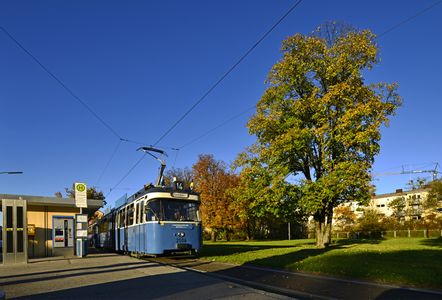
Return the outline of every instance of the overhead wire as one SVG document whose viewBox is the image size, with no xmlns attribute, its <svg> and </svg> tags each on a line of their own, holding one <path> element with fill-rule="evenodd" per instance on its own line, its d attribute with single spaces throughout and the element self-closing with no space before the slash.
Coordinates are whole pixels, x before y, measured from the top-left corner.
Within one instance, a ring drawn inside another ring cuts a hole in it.
<svg viewBox="0 0 442 300">
<path fill-rule="evenodd" d="M 161 141 L 191 112 L 226 78 L 255 48 L 284 20 L 303 0 L 298 0 L 295 4 L 288 9 L 277 21 L 273 26 L 264 33 L 231 67 L 198 99 L 177 121 L 173 123 L 171 127 L 166 130 L 164 134 L 160 136 L 160 138 L 153 144 L 156 145 Z"/>
<path fill-rule="evenodd" d="M 298 0 L 295 4 L 288 9 L 286 13 L 281 16 L 273 26 L 264 33 L 264 35 L 259 38 L 246 52 L 246 53 L 241 56 L 239 60 L 232 65 L 203 95 L 163 134 L 152 146 L 156 146 L 160 142 L 191 112 L 198 105 L 220 84 L 241 62 L 263 41 L 284 19 L 302 2 L 302 0 Z M 125 179 L 142 160 L 145 156 L 144 154 L 143 157 L 135 163 L 123 177 L 114 187 L 114 189 Z M 179 148 L 174 148 L 174 150 L 179 151 Z M 177 152 L 176 156 L 179 154 Z M 111 190 L 109 194 L 113 191 Z"/>
<path fill-rule="evenodd" d="M 102 178 L 105 172 L 109 166 L 111 162 L 115 156 L 120 146 L 123 141 L 122 139 L 119 139 L 119 141 L 116 146 L 105 166 L 96 182 L 96 185 L 98 185 Z"/>
<path fill-rule="evenodd" d="M 114 190 L 118 187 L 121 182 L 123 182 L 138 165 L 144 159 L 147 154 L 145 153 L 143 153 L 143 154 L 136 162 L 125 174 L 110 190 L 108 194 L 106 194 L 106 197 L 108 197 L 112 192 Z"/>
<path fill-rule="evenodd" d="M 408 22 L 417 17 L 423 14 L 438 5 L 442 3 L 442 0 L 440 0 L 421 10 L 415 14 L 394 25 L 377 36 L 381 37 L 387 34 Z M 252 106 L 244 111 L 230 118 L 218 125 L 196 138 L 195 138 L 179 147 L 178 146 L 178 150 L 180 150 L 201 139 L 208 135 L 214 131 L 230 122 L 244 114 L 255 107 L 256 106 Z M 175 157 L 175 161 L 176 163 L 176 159 Z"/>
<path fill-rule="evenodd" d="M 256 107 L 257 106 L 253 105 L 245 110 L 233 116 L 214 127 L 210 129 L 204 133 L 197 137 L 184 144 L 180 147 L 178 147 L 178 150 L 180 150 L 194 143 L 210 134 L 220 128 L 226 125 L 236 119 L 240 117 Z"/>
<path fill-rule="evenodd" d="M 384 36 L 392 31 L 405 24 L 419 16 L 425 13 L 433 8 L 438 5 L 442 3 L 442 0 L 440 0 L 419 11 L 413 15 L 405 19 L 389 28 L 378 35 L 378 38 L 380 38 Z"/>
<path fill-rule="evenodd" d="M 184 144 L 180 147 L 176 148 L 176 153 L 174 161 L 172 168 L 174 168 L 176 164 L 178 157 L 179 151 L 188 146 L 194 143 L 210 134 L 220 128 L 224 126 L 243 115 L 256 107 L 255 106 L 254 104 L 253 106 L 233 116 L 214 127 L 197 137 Z"/>
<path fill-rule="evenodd" d="M 101 117 L 83 100 L 77 95 L 60 79 L 52 72 L 35 56 L 28 50 L 8 31 L 2 26 L 0 26 L 0 30 L 4 32 L 9 39 L 11 40 L 30 57 L 51 77 L 66 91 L 91 114 L 104 126 L 114 135 L 121 140 L 121 137 L 113 127 L 112 127 Z"/>
</svg>

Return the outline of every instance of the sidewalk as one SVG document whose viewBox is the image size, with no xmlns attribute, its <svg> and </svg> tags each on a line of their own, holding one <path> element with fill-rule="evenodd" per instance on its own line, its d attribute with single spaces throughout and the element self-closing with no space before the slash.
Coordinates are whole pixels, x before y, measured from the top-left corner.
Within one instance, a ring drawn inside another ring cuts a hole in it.
<svg viewBox="0 0 442 300">
<path fill-rule="evenodd" d="M 249 266 L 240 266 L 231 264 L 195 259 L 170 259 L 164 258 L 161 262 L 185 269 L 205 273 L 209 275 L 247 285 L 252 287 L 288 296 L 304 299 L 346 299 L 350 300 L 359 299 L 377 299 L 381 300 L 390 299 L 426 299 L 431 300 L 442 299 L 442 290 L 431 290 L 419 289 L 372 283 L 368 282 L 315 275 L 297 272 L 291 272 L 279 270 Z"/>
<path fill-rule="evenodd" d="M 262 300 L 287 299 L 287 297 L 255 289 L 235 283 L 182 269 L 112 253 L 89 254 L 86 258 L 64 258 L 60 257 L 36 260 L 32 260 L 29 264 L 0 266 L 0 291 L 4 291 L 7 299 L 92 299 L 175 299 L 179 300 L 194 299 L 257 299 Z"/>
</svg>

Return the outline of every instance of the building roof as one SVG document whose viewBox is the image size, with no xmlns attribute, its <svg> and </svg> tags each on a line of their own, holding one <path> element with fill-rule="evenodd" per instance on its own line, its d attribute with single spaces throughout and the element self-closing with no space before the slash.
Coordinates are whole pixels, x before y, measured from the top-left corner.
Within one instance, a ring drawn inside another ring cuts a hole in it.
<svg viewBox="0 0 442 300">
<path fill-rule="evenodd" d="M 414 194 L 418 193 L 427 192 L 431 189 L 427 188 L 420 188 L 422 189 L 417 189 L 413 190 L 405 191 L 390 193 L 376 195 L 371 198 L 373 199 L 377 199 L 382 198 L 403 196 L 409 194 Z"/>
<path fill-rule="evenodd" d="M 40 196 L 24 195 L 4 194 L 0 194 L 0 199 L 21 200 L 27 200 L 27 205 L 46 206 L 73 207 L 75 207 L 75 199 L 71 198 L 64 198 L 52 197 Z M 103 206 L 103 200 L 91 199 L 87 199 L 88 208 L 84 209 L 87 213 L 93 213 L 98 209 Z"/>
</svg>

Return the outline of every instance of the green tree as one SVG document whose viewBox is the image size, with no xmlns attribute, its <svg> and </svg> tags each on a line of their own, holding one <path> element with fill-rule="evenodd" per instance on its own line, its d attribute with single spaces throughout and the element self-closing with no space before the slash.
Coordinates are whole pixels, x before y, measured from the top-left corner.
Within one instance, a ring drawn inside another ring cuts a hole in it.
<svg viewBox="0 0 442 300">
<path fill-rule="evenodd" d="M 298 33 L 284 41 L 282 47 L 283 57 L 272 69 L 268 77 L 269 86 L 257 105 L 257 111 L 248 124 L 249 132 L 257 136 L 257 142 L 253 148 L 262 165 L 270 170 L 269 174 L 282 178 L 294 177 L 298 179 L 302 197 L 299 203 L 305 213 L 313 215 L 316 226 L 316 243 L 319 248 L 329 244 L 331 240 L 331 225 L 334 207 L 344 202 L 355 200 L 362 202 L 369 199 L 370 177 L 368 172 L 371 168 L 375 155 L 379 153 L 380 127 L 388 122 L 388 117 L 394 113 L 401 100 L 396 91 L 396 84 L 377 83 L 369 85 L 365 84 L 362 73 L 372 68 L 378 61 L 378 49 L 375 39 L 375 35 L 368 30 L 357 31 L 346 28 L 339 30 L 339 26 L 326 24 L 318 29 L 315 34 L 307 36 Z"/>
<path fill-rule="evenodd" d="M 418 176 L 415 180 L 411 179 L 407 182 L 407 185 L 411 191 L 412 190 L 419 189 L 427 187 L 428 185 L 427 179 L 419 177 Z"/>
<path fill-rule="evenodd" d="M 170 185 L 172 182 L 174 177 L 179 181 L 183 182 L 185 188 L 189 188 L 193 179 L 193 175 L 192 170 L 187 167 L 186 167 L 182 169 L 180 168 L 173 168 L 168 170 L 164 173 L 164 177 L 165 185 Z"/>
<path fill-rule="evenodd" d="M 430 191 L 426 199 L 423 204 L 423 208 L 427 210 L 438 211 L 442 208 L 442 181 L 434 181 L 429 184 Z"/>
<path fill-rule="evenodd" d="M 430 190 L 427 196 L 422 205 L 424 212 L 421 219 L 422 226 L 427 229 L 427 233 L 428 235 L 428 230 L 433 229 L 440 229 L 442 225 L 442 181 L 433 181 L 428 185 Z"/>
<path fill-rule="evenodd" d="M 356 230 L 362 232 L 363 236 L 376 237 L 382 236 L 380 233 L 386 229 L 386 227 L 382 219 L 378 214 L 377 210 L 373 208 L 366 208 L 363 215 L 357 222 Z"/>
<path fill-rule="evenodd" d="M 249 239 L 257 237 L 266 237 L 262 230 L 267 231 L 273 227 L 280 227 L 281 223 L 301 221 L 303 219 L 299 214 L 297 207 L 297 201 L 299 197 L 299 189 L 294 185 L 289 184 L 282 174 L 271 174 L 272 170 L 261 164 L 257 157 L 253 155 L 253 151 L 247 152 L 240 154 L 235 163 L 236 167 L 241 166 L 239 185 L 231 190 L 236 206 L 243 208 L 238 211 L 238 215 Z"/>
<path fill-rule="evenodd" d="M 404 197 L 396 197 L 388 203 L 388 206 L 391 210 L 392 208 L 393 214 L 392 214 L 398 221 L 402 220 L 405 220 L 405 216 L 407 216 L 407 212 L 405 208 L 406 206 L 406 202 Z"/>
<path fill-rule="evenodd" d="M 93 186 L 87 188 L 87 199 L 105 200 L 105 197 L 102 191 L 99 191 Z M 65 188 L 66 197 L 71 198 L 75 198 L 75 183 L 73 183 L 71 188 Z"/>
</svg>

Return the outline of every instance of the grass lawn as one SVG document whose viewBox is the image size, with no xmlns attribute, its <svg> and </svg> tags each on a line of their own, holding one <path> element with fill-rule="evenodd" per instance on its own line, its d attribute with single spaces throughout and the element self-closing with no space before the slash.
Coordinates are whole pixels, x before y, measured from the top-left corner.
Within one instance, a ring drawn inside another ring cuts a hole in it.
<svg viewBox="0 0 442 300">
<path fill-rule="evenodd" d="M 442 288 L 442 239 L 404 238 L 376 240 L 336 240 L 333 245 L 326 249 L 317 249 L 314 244 L 314 240 L 270 241 L 236 242 L 205 242 L 200 257 L 204 259 L 232 263 L 241 265 L 246 264 L 296 271 L 302 271 L 320 274 L 325 274 L 355 279 L 365 279 L 385 283 L 389 283 L 420 287 Z"/>
</svg>

